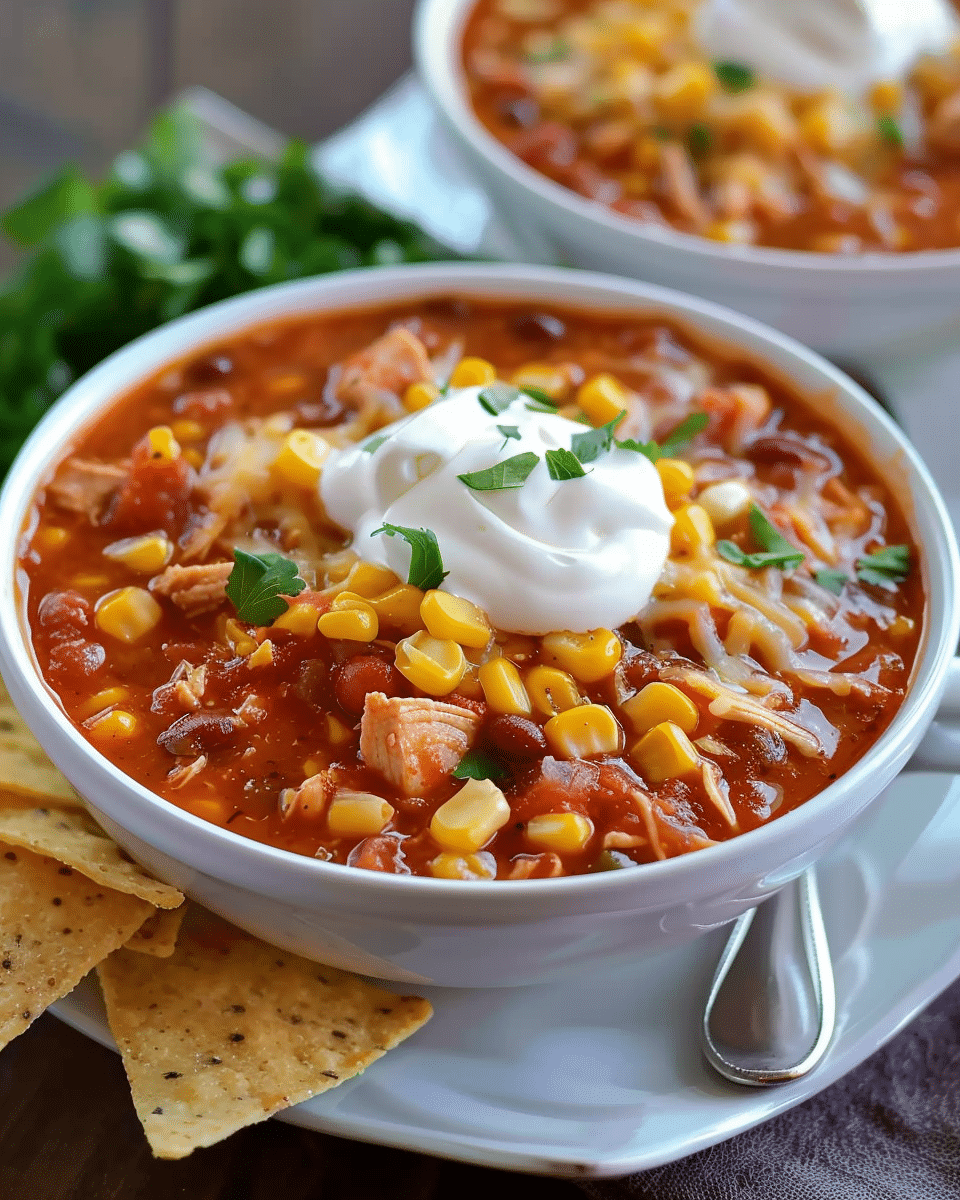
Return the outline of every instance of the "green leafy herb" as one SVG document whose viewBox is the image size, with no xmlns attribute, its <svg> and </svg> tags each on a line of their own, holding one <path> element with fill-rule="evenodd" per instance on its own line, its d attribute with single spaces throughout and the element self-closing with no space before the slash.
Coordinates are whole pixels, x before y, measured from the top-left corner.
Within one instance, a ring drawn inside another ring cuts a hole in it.
<svg viewBox="0 0 960 1200">
<path fill-rule="evenodd" d="M 688 145 L 692 155 L 696 158 L 701 158 L 709 154 L 713 145 L 713 135 L 711 129 L 705 124 L 697 122 L 691 125 L 688 130 L 687 137 Z"/>
<path fill-rule="evenodd" d="M 478 401 L 482 408 L 491 415 L 497 416 L 507 408 L 520 394 L 519 389 L 504 383 L 494 383 L 482 389 L 478 394 Z"/>
<path fill-rule="evenodd" d="M 556 400 L 543 390 L 534 386 L 524 386 L 519 389 L 521 393 L 527 396 L 538 405 L 542 406 L 544 411 L 556 412 L 558 405 Z M 527 408 L 533 408 L 529 404 Z"/>
<path fill-rule="evenodd" d="M 443 564 L 436 536 L 431 530 L 423 528 L 418 530 L 386 523 L 370 535 L 375 536 L 382 533 L 390 537 L 400 535 L 411 546 L 411 559 L 407 582 L 424 590 L 438 588 L 448 573 L 443 570 Z"/>
<path fill-rule="evenodd" d="M 274 162 L 247 158 L 218 167 L 206 159 L 197 119 L 176 107 L 159 115 L 141 148 L 120 154 L 100 184 L 90 183 L 73 165 L 47 179 L 0 217 L 0 230 L 26 252 L 14 274 L 0 286 L 0 474 L 7 467 L 26 435 L 64 388 L 114 350 L 167 320 L 204 305 L 273 282 L 388 261 L 419 261 L 450 256 L 412 225 L 389 216 L 362 200 L 330 187 L 316 175 L 307 146 L 292 142 Z"/>
<path fill-rule="evenodd" d="M 877 586 L 886 587 L 903 581 L 908 577 L 910 569 L 910 550 L 909 545 L 888 545 L 878 551 L 860 558 L 857 562 L 857 577 L 862 582 Z"/>
<path fill-rule="evenodd" d="M 758 507 L 752 504 L 749 519 L 753 539 L 761 548 L 760 552 L 746 553 L 736 544 L 727 540 L 717 542 L 717 552 L 728 561 L 753 569 L 761 569 L 772 566 L 787 570 L 803 564 L 804 554 L 786 540 Z"/>
<path fill-rule="evenodd" d="M 516 489 L 521 487 L 540 460 L 538 455 L 532 452 L 524 452 L 480 471 L 461 474 L 456 477 L 474 491 L 492 491 Z"/>
<path fill-rule="evenodd" d="M 526 56 L 526 61 L 532 64 L 546 63 L 560 61 L 566 58 L 570 55 L 572 48 L 569 42 L 565 38 L 557 37 L 551 42 L 530 52 Z"/>
<path fill-rule="evenodd" d="M 372 454 L 389 439 L 390 434 L 376 434 L 369 437 L 360 444 L 360 448 L 367 453 Z"/>
<path fill-rule="evenodd" d="M 504 439 L 501 450 L 506 444 L 509 439 L 520 440 L 520 432 L 518 426 L 502 425 L 497 424 L 496 429 L 500 432 Z"/>
<path fill-rule="evenodd" d="M 755 72 L 749 67 L 738 62 L 726 60 L 715 62 L 713 66 L 716 77 L 724 89 L 732 93 L 740 93 L 753 87 L 756 81 Z"/>
<path fill-rule="evenodd" d="M 598 458 L 600 454 L 610 450 L 614 440 L 613 436 L 615 427 L 621 422 L 626 413 L 625 408 L 606 424 L 572 436 L 570 448 L 581 464 L 586 464 Z"/>
<path fill-rule="evenodd" d="M 563 481 L 582 477 L 587 474 L 577 457 L 572 451 L 562 448 L 554 450 L 546 450 L 545 456 L 550 478 L 556 481 Z"/>
<path fill-rule="evenodd" d="M 509 775 L 509 768 L 503 763 L 488 753 L 478 750 L 473 750 L 467 752 L 452 772 L 453 777 L 459 779 L 487 779 L 496 780 Z"/>
<path fill-rule="evenodd" d="M 842 570 L 830 568 L 825 568 L 814 572 L 814 578 L 819 585 L 836 595 L 840 595 L 849 579 L 848 575 Z"/>
<path fill-rule="evenodd" d="M 900 149 L 904 148 L 904 138 L 902 130 L 895 118 L 888 114 L 881 114 L 877 119 L 877 132 L 882 141 L 893 148 Z"/>
<path fill-rule="evenodd" d="M 226 585 L 226 593 L 241 620 L 259 626 L 268 625 L 288 609 L 289 605 L 282 597 L 298 595 L 305 587 L 305 581 L 299 577 L 296 563 L 276 553 L 252 554 L 239 549 L 234 549 L 234 565 Z"/>
<path fill-rule="evenodd" d="M 704 429 L 709 422 L 708 414 L 701 412 L 692 414 L 673 430 L 661 444 L 654 441 L 642 443 L 630 438 L 616 443 L 619 448 L 631 450 L 642 454 L 655 464 L 660 458 L 673 456 L 686 446 L 693 437 Z"/>
</svg>

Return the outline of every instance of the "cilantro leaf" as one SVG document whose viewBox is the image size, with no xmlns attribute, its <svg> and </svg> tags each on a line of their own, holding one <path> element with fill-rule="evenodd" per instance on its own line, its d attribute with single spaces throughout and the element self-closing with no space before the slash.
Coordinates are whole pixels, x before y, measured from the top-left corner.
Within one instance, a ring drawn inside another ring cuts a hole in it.
<svg viewBox="0 0 960 1200">
<path fill-rule="evenodd" d="M 510 773 L 508 767 L 493 756 L 481 750 L 473 750 L 467 752 L 452 772 L 453 777 L 459 779 L 489 779 L 494 780 L 505 777 Z"/>
<path fill-rule="evenodd" d="M 822 587 L 836 595 L 840 595 L 849 579 L 846 573 L 838 569 L 826 568 L 814 572 L 814 580 Z"/>
<path fill-rule="evenodd" d="M 582 477 L 587 474 L 577 457 L 572 451 L 562 448 L 554 450 L 546 450 L 545 456 L 550 478 L 556 481 L 562 481 Z"/>
<path fill-rule="evenodd" d="M 625 408 L 608 422 L 600 427 L 590 429 L 585 432 L 573 435 L 571 442 L 571 451 L 583 465 L 595 460 L 600 454 L 610 450 L 613 442 L 613 433 L 615 428 L 622 420 L 626 413 Z"/>
<path fill-rule="evenodd" d="M 642 454 L 655 464 L 660 458 L 674 456 L 695 436 L 705 428 L 709 422 L 708 414 L 700 412 L 690 415 L 668 434 L 662 443 L 657 443 L 654 439 L 646 443 L 640 443 L 633 439 L 617 442 L 618 448 L 631 450 Z"/>
<path fill-rule="evenodd" d="M 381 533 L 392 537 L 399 534 L 411 546 L 411 559 L 407 582 L 424 590 L 438 588 L 448 573 L 443 570 L 443 564 L 436 536 L 430 529 L 415 529 L 385 523 L 370 535 L 375 536 Z"/>
<path fill-rule="evenodd" d="M 641 443 L 633 439 L 628 439 L 615 442 L 618 448 L 634 451 L 643 455 L 653 463 L 657 462 L 662 455 L 661 449 L 659 445 L 656 441 L 652 441 L 645 443 Z"/>
<path fill-rule="evenodd" d="M 904 138 L 902 130 L 897 121 L 890 114 L 882 114 L 877 119 L 877 131 L 880 138 L 888 145 L 897 149 L 904 149 Z"/>
<path fill-rule="evenodd" d="M 376 434 L 367 438 L 360 444 L 360 448 L 367 453 L 372 454 L 389 439 L 390 434 Z"/>
<path fill-rule="evenodd" d="M 794 568 L 802 564 L 805 556 L 780 534 L 776 528 L 756 505 L 751 505 L 749 520 L 753 538 L 761 548 L 761 552 L 747 553 L 732 541 L 722 540 L 716 543 L 717 552 L 727 561 L 753 569 L 761 569 L 772 566 L 784 569 Z"/>
<path fill-rule="evenodd" d="M 876 586 L 885 587 L 904 581 L 908 577 L 910 569 L 910 549 L 906 544 L 886 546 L 857 560 L 857 578 L 862 582 Z"/>
<path fill-rule="evenodd" d="M 526 61 L 532 64 L 537 64 L 561 61 L 569 56 L 573 49 L 569 41 L 558 36 L 545 45 L 526 54 Z"/>
<path fill-rule="evenodd" d="M 500 449 L 502 449 L 510 439 L 520 440 L 520 432 L 518 426 L 502 425 L 497 424 L 496 429 L 500 432 L 504 439 Z"/>
<path fill-rule="evenodd" d="M 474 491 L 494 491 L 520 488 L 540 460 L 538 455 L 532 452 L 524 452 L 480 471 L 461 474 L 456 477 Z"/>
<path fill-rule="evenodd" d="M 726 60 L 713 63 L 714 72 L 722 87 L 727 91 L 735 94 L 749 89 L 754 86 L 756 79 L 755 73 L 750 67 L 735 61 Z"/>
<path fill-rule="evenodd" d="M 534 409 L 533 405 L 526 406 L 535 411 L 557 412 L 558 402 L 542 389 L 534 386 L 522 386 L 519 390 L 524 395 L 530 398 L 535 404 L 542 407 Z"/>
<path fill-rule="evenodd" d="M 497 416 L 516 400 L 520 394 L 519 390 L 511 385 L 499 382 L 488 385 L 478 393 L 477 399 L 482 408 L 491 415 Z"/>
<path fill-rule="evenodd" d="M 696 122 L 689 127 L 687 134 L 688 145 L 691 153 L 695 159 L 705 157 L 713 147 L 713 135 L 709 126 L 701 122 Z"/>
<path fill-rule="evenodd" d="M 234 549 L 234 565 L 226 585 L 226 594 L 234 606 L 240 620 L 259 626 L 268 625 L 288 609 L 289 605 L 282 597 L 298 595 L 305 587 L 305 581 L 298 576 L 298 567 L 296 563 L 276 553 L 252 554 L 239 549 Z"/>
</svg>

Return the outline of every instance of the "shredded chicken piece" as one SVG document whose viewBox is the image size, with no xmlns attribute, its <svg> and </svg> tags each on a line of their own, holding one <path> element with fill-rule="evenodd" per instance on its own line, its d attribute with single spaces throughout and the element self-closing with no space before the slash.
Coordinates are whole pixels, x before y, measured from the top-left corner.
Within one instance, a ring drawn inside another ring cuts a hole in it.
<svg viewBox="0 0 960 1200">
<path fill-rule="evenodd" d="M 268 709 L 260 696 L 252 693 L 247 695 L 239 707 L 233 711 L 242 724 L 247 725 L 256 724 L 268 715 Z"/>
<path fill-rule="evenodd" d="M 344 364 L 337 386 L 337 398 L 360 407 L 372 399 L 380 400 L 384 392 L 400 397 L 411 383 L 432 381 L 433 375 L 430 360 L 421 341 L 406 328 L 399 326 L 390 330 Z"/>
<path fill-rule="evenodd" d="M 737 828 L 737 817 L 729 799 L 726 789 L 726 784 L 720 767 L 715 763 L 707 759 L 701 759 L 701 768 L 704 788 L 709 799 L 721 816 L 731 828 Z"/>
<path fill-rule="evenodd" d="M 638 809 L 645 826 L 649 843 L 657 859 L 664 860 L 667 856 L 661 842 L 652 809 L 651 800 L 648 794 L 638 789 L 634 789 L 631 793 L 631 798 Z"/>
<path fill-rule="evenodd" d="M 852 695 L 868 699 L 880 699 L 890 695 L 890 690 L 882 685 L 862 677 L 845 673 L 804 669 L 794 672 L 798 681 L 810 687 L 828 689 L 838 696 L 845 697 Z"/>
<path fill-rule="evenodd" d="M 206 666 L 202 665 L 195 667 L 185 661 L 180 664 L 183 673 L 179 678 L 175 678 L 174 687 L 174 695 L 184 708 L 190 711 L 194 711 L 199 708 L 204 694 L 206 683 Z"/>
<path fill-rule="evenodd" d="M 279 809 L 282 819 L 286 821 L 295 813 L 299 816 L 318 817 L 323 813 L 336 785 L 333 774 L 328 770 L 323 770 L 309 777 L 297 788 L 286 788 L 281 791 L 279 799 Z"/>
<path fill-rule="evenodd" d="M 710 213 L 700 192 L 694 167 L 686 150 L 679 143 L 668 142 L 660 145 L 660 162 L 664 187 L 667 196 L 679 213 L 689 221 L 694 229 L 701 230 L 709 224 Z"/>
<path fill-rule="evenodd" d="M 177 564 L 167 567 L 161 574 L 150 581 L 150 591 L 169 598 L 190 616 L 216 609 L 224 601 L 226 584 L 234 565 L 229 562 L 185 566 Z"/>
<path fill-rule="evenodd" d="M 88 514 L 95 518 L 99 515 L 107 500 L 127 476 L 127 471 L 120 465 L 73 458 L 66 462 L 48 488 L 49 496 L 58 507 L 74 512 Z"/>
<path fill-rule="evenodd" d="M 388 697 L 380 692 L 371 692 L 366 695 L 361 721 L 360 752 L 367 765 L 381 773 L 388 782 L 408 796 L 423 795 L 449 775 L 472 745 L 481 723 L 480 715 L 451 703 L 420 697 Z"/>
<path fill-rule="evenodd" d="M 698 671 L 684 667 L 667 667 L 660 674 L 664 680 L 681 682 L 711 699 L 708 711 L 719 719 L 738 721 L 758 726 L 778 734 L 786 741 L 793 745 L 807 758 L 822 754 L 824 750 L 818 737 L 782 715 L 766 707 L 748 695 L 735 692 L 718 680 Z"/>
<path fill-rule="evenodd" d="M 624 831 L 615 830 L 608 832 L 603 838 L 603 849 L 630 849 L 648 845 L 648 838 L 638 834 L 630 834 Z"/>
<path fill-rule="evenodd" d="M 195 777 L 205 768 L 208 760 L 206 754 L 202 754 L 189 763 L 178 765 L 171 769 L 167 777 L 168 783 L 171 788 L 179 789 Z"/>
<path fill-rule="evenodd" d="M 536 873 L 538 878 L 552 878 L 560 876 L 563 872 L 562 860 L 554 852 L 547 852 L 543 854 L 518 856 L 513 860 L 510 871 L 506 878 L 510 880 L 514 880 L 531 878 Z M 548 867 L 545 872 L 541 867 Z"/>
</svg>

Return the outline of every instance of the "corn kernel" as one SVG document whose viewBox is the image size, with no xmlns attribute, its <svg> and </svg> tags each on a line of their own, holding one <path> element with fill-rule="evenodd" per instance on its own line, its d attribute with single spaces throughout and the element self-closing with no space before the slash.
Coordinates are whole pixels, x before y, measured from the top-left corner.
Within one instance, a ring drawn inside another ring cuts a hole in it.
<svg viewBox="0 0 960 1200">
<path fill-rule="evenodd" d="M 214 798 L 204 798 L 202 799 L 190 799 L 189 804 L 189 811 L 201 819 L 214 824 L 224 824 L 231 814 L 228 804 L 222 800 Z"/>
<path fill-rule="evenodd" d="M 699 756 L 687 735 L 679 726 L 669 721 L 665 721 L 651 728 L 632 749 L 631 756 L 637 761 L 643 774 L 648 781 L 655 784 L 671 778 L 682 776 L 696 770 L 699 765 Z"/>
<path fill-rule="evenodd" d="M 581 704 L 581 696 L 571 675 L 554 667 L 539 665 L 528 670 L 524 680 L 527 691 L 535 709 L 543 715 L 549 717 Z"/>
<path fill-rule="evenodd" d="M 710 484 L 701 491 L 697 498 L 697 502 L 706 512 L 715 528 L 727 525 L 746 515 L 752 503 L 752 494 L 745 484 L 737 480 L 727 480 Z"/>
<path fill-rule="evenodd" d="M 131 570 L 147 574 L 153 574 L 161 570 L 169 561 L 173 552 L 173 546 L 169 539 L 161 534 L 149 534 L 144 536 L 125 538 L 107 545 L 103 550 L 104 555 L 114 561 L 121 562 Z"/>
<path fill-rule="evenodd" d="M 98 590 L 108 585 L 110 581 L 109 575 L 99 573 L 87 572 L 83 572 L 73 577 L 72 582 L 73 586 L 82 590 Z"/>
<path fill-rule="evenodd" d="M 527 824 L 526 833 L 528 840 L 546 849 L 561 853 L 575 853 L 583 850 L 593 835 L 594 827 L 589 818 L 575 812 L 544 813 L 531 818 Z"/>
<path fill-rule="evenodd" d="M 529 363 L 519 368 L 511 375 L 510 382 L 517 388 L 536 388 L 558 403 L 566 399 L 571 389 L 571 385 L 568 373 L 562 367 L 552 364 Z"/>
<path fill-rule="evenodd" d="M 310 636 L 316 632 L 319 615 L 318 609 L 311 604 L 294 602 L 289 605 L 288 609 L 273 621 L 271 628 L 278 629 L 284 629 L 298 636 Z"/>
<path fill-rule="evenodd" d="M 903 89 L 901 84 L 894 80 L 880 80 L 871 87 L 869 94 L 870 101 L 876 111 L 885 114 L 892 114 L 899 110 L 903 101 Z"/>
<path fill-rule="evenodd" d="M 312 488 L 316 486 L 321 474 L 323 463 L 330 451 L 330 445 L 323 437 L 310 431 L 302 429 L 293 429 L 287 434 L 282 447 L 272 465 L 274 470 L 285 482 L 301 488 Z"/>
<path fill-rule="evenodd" d="M 687 734 L 692 734 L 696 728 L 699 720 L 699 711 L 692 700 L 671 684 L 657 681 L 648 684 L 635 695 L 621 705 L 621 710 L 638 733 L 644 733 L 665 721 L 671 722 Z"/>
<path fill-rule="evenodd" d="M 370 642 L 378 636 L 379 622 L 376 612 L 370 605 L 359 601 L 355 606 L 346 604 L 332 609 L 318 617 L 317 626 L 319 632 L 328 638 L 364 642 Z"/>
<path fill-rule="evenodd" d="M 532 710 L 531 703 L 517 668 L 508 658 L 498 657 L 478 667 L 478 678 L 485 700 L 493 711 L 502 714 L 529 716 Z"/>
<path fill-rule="evenodd" d="M 796 119 L 784 99 L 772 91 L 754 90 L 737 97 L 731 101 L 725 116 L 726 128 L 743 138 L 749 145 L 766 154 L 780 154 L 797 141 L 798 128 Z"/>
<path fill-rule="evenodd" d="M 612 420 L 627 407 L 628 393 L 622 384 L 613 376 L 607 373 L 601 373 L 588 380 L 577 389 L 576 398 L 577 404 L 596 426 L 600 426 Z"/>
<path fill-rule="evenodd" d="M 473 357 L 464 357 L 456 366 L 451 373 L 449 381 L 450 385 L 457 388 L 462 388 L 487 385 L 494 382 L 497 377 L 496 369 L 491 363 L 484 359 Z"/>
<path fill-rule="evenodd" d="M 327 714 L 327 734 L 329 742 L 333 745 L 342 745 L 352 740 L 354 736 L 353 730 L 343 722 L 331 714 Z"/>
<path fill-rule="evenodd" d="M 653 94 L 660 113 L 670 122 L 689 122 L 697 120 L 702 115 L 707 102 L 717 89 L 716 75 L 704 62 L 686 61 L 678 63 L 656 79 Z"/>
<path fill-rule="evenodd" d="M 339 790 L 330 801 L 327 816 L 328 826 L 332 834 L 340 836 L 359 837 L 371 836 L 381 832 L 393 817 L 395 810 L 386 800 L 370 793 Z"/>
<path fill-rule="evenodd" d="M 57 526 L 46 526 L 40 530 L 37 536 L 37 542 L 43 549 L 52 550 L 62 547 L 70 538 L 69 532 L 64 528 Z"/>
<path fill-rule="evenodd" d="M 584 633 L 575 633 L 568 631 L 553 632 L 544 636 L 542 645 L 544 650 L 557 664 L 581 683 L 594 683 L 610 675 L 622 657 L 622 645 L 616 634 L 607 629 L 600 628 Z"/>
<path fill-rule="evenodd" d="M 200 470 L 204 463 L 204 456 L 200 451 L 191 447 L 183 451 L 183 458 L 190 466 L 196 470 Z"/>
<path fill-rule="evenodd" d="M 257 641 L 234 618 L 227 618 L 224 627 L 224 635 L 228 643 L 238 657 L 246 657 L 254 652 L 258 647 Z"/>
<path fill-rule="evenodd" d="M 403 397 L 403 404 L 406 409 L 411 412 L 419 411 L 427 407 L 435 401 L 439 394 L 439 388 L 433 383 L 420 381 L 410 384 L 405 391 Z"/>
<path fill-rule="evenodd" d="M 397 643 L 395 655 L 395 666 L 408 680 L 427 694 L 437 696 L 446 695 L 455 690 L 466 673 L 467 663 L 461 646 L 452 640 L 435 638 L 422 630 Z"/>
<path fill-rule="evenodd" d="M 632 20 L 624 23 L 618 30 L 619 35 L 635 57 L 648 62 L 659 62 L 661 55 L 661 51 L 671 35 L 670 21 L 666 14 L 652 12 L 643 14 Z"/>
<path fill-rule="evenodd" d="M 397 575 L 388 567 L 364 561 L 357 561 L 351 568 L 344 581 L 345 589 L 366 600 L 379 596 L 387 590 L 396 586 L 399 582 Z"/>
<path fill-rule="evenodd" d="M 675 521 L 671 534 L 671 548 L 674 553 L 697 553 L 702 549 L 711 547 L 715 541 L 715 534 L 711 520 L 705 509 L 697 503 L 682 506 L 675 514 Z"/>
<path fill-rule="evenodd" d="M 891 623 L 888 629 L 889 634 L 896 638 L 902 638 L 907 636 L 913 632 L 915 628 L 915 620 L 900 613 Z"/>
<path fill-rule="evenodd" d="M 273 660 L 273 650 L 272 643 L 269 639 L 265 639 L 258 647 L 247 656 L 247 665 L 251 668 L 256 668 L 272 664 Z"/>
<path fill-rule="evenodd" d="M 445 850 L 471 854 L 481 849 L 499 829 L 510 821 L 511 811 L 502 791 L 490 780 L 469 779 L 455 795 L 438 808 L 431 819 L 430 832 L 435 841 Z"/>
<path fill-rule="evenodd" d="M 95 719 L 89 726 L 89 731 L 93 739 L 102 744 L 107 743 L 120 739 L 127 740 L 136 734 L 138 725 L 137 718 L 132 714 L 120 709 L 114 709 L 109 712 Z"/>
<path fill-rule="evenodd" d="M 695 478 L 693 469 L 689 464 L 682 460 L 671 458 L 660 458 L 655 465 L 661 482 L 667 504 L 672 508 L 676 507 L 689 493 Z"/>
<path fill-rule="evenodd" d="M 426 593 L 420 607 L 420 616 L 428 632 L 435 638 L 452 640 L 463 646 L 479 649 L 485 648 L 490 640 L 491 632 L 486 616 L 480 608 L 463 598 L 438 590 L 431 590 Z"/>
<path fill-rule="evenodd" d="M 155 628 L 162 618 L 162 609 L 152 595 L 144 589 L 136 587 L 125 587 L 104 595 L 97 604 L 95 612 L 95 622 L 102 631 L 127 644 L 135 642 Z"/>
<path fill-rule="evenodd" d="M 181 449 L 169 426 L 164 425 L 154 427 L 147 432 L 147 441 L 151 458 L 158 461 L 171 462 L 181 455 Z"/>
<path fill-rule="evenodd" d="M 323 764 L 320 759 L 312 757 L 305 760 L 302 766 L 302 771 L 305 778 L 309 778 L 318 773 L 323 769 Z"/>
<path fill-rule="evenodd" d="M 85 719 L 123 702 L 129 695 L 128 689 L 121 686 L 115 686 L 103 690 L 92 696 L 75 710 L 75 716 L 81 720 Z"/>
<path fill-rule="evenodd" d="M 181 419 L 171 424 L 171 432 L 179 442 L 200 441 L 205 435 L 205 429 L 199 422 L 189 419 Z"/>
<path fill-rule="evenodd" d="M 495 879 L 497 871 L 496 861 L 492 855 L 486 852 L 481 852 L 462 856 L 450 853 L 441 853 L 428 863 L 432 875 L 437 878 L 482 881 Z"/>
<path fill-rule="evenodd" d="M 814 150 L 825 153 L 838 152 L 851 143 L 857 135 L 857 127 L 847 107 L 839 96 L 828 94 L 808 110 L 801 120 L 801 131 L 804 138 Z"/>
<path fill-rule="evenodd" d="M 308 380 L 303 374 L 288 372 L 272 378 L 268 385 L 268 390 L 275 395 L 287 395 L 304 388 L 308 385 Z"/>
<path fill-rule="evenodd" d="M 749 219 L 736 219 L 734 220 L 724 220 L 711 222 L 703 231 L 705 237 L 718 242 L 739 245 L 751 245 L 757 240 L 757 225 Z"/>
<path fill-rule="evenodd" d="M 424 593 L 418 588 L 409 584 L 399 584 L 380 595 L 370 598 L 370 603 L 377 614 L 381 624 L 390 627 L 395 628 L 407 635 L 423 628 L 420 609 Z"/>
<path fill-rule="evenodd" d="M 544 732 L 551 750 L 557 757 L 568 759 L 593 757 L 597 755 L 618 753 L 623 743 L 620 727 L 611 710 L 605 706 L 591 703 L 571 708 L 559 713 L 545 723 Z"/>
</svg>

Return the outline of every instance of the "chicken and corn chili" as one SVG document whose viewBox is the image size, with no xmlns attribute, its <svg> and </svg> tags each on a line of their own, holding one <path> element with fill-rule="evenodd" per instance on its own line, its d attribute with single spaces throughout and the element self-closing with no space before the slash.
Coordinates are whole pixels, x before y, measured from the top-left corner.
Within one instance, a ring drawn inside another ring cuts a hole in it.
<svg viewBox="0 0 960 1200">
<path fill-rule="evenodd" d="M 254 329 L 146 380 L 85 431 L 38 493 L 22 543 L 20 580 L 40 669 L 85 738 L 128 774 L 172 803 L 240 834 L 306 855 L 381 871 L 478 880 L 538 878 L 628 866 L 692 851 L 751 829 L 802 803 L 862 756 L 890 721 L 904 693 L 919 638 L 923 604 L 915 546 L 891 492 L 855 447 L 775 378 L 659 319 L 453 298 L 383 309 L 299 318 Z M 360 440 L 374 454 L 389 422 L 445 400 L 445 390 L 500 381 L 570 418 L 571 439 L 596 427 L 589 472 L 612 439 L 654 465 L 673 519 L 667 562 L 643 611 L 620 628 L 517 636 L 492 627 L 481 607 L 443 588 L 442 546 L 423 529 L 406 578 L 371 560 L 326 515 L 318 496 L 325 461 Z"/>
<path fill-rule="evenodd" d="M 697 45 L 692 26 L 696 0 L 479 0 L 465 32 L 464 59 L 471 100 L 482 123 L 520 159 L 557 182 L 624 215 L 720 241 L 832 253 L 911 251 L 960 246 L 960 46 L 945 55 L 921 57 L 905 81 L 880 81 L 864 95 L 848 96 L 833 90 L 801 92 L 760 76 L 739 62 L 710 60 Z"/>
</svg>

